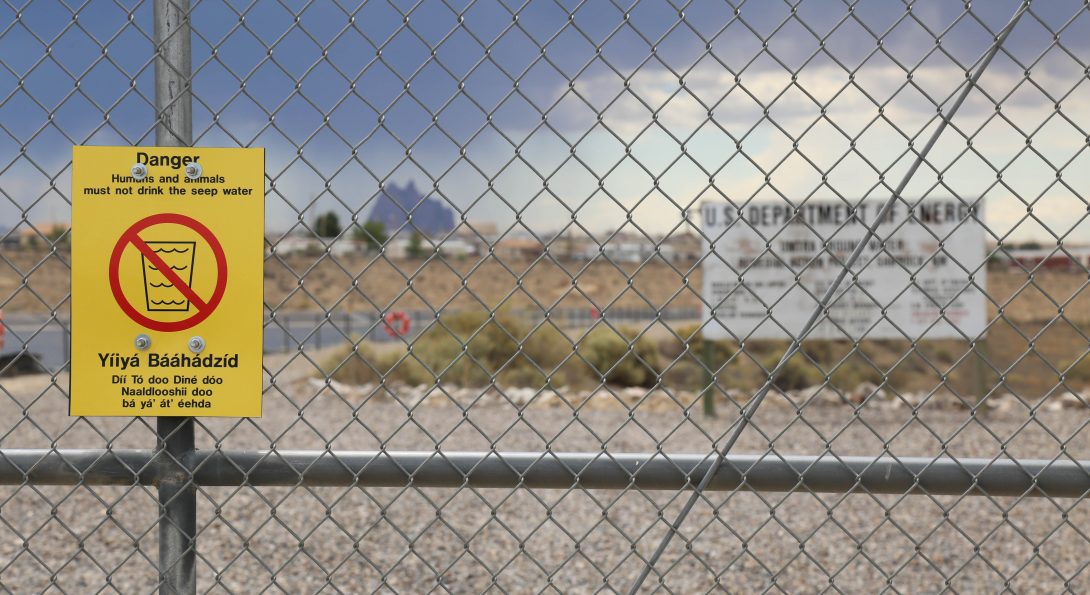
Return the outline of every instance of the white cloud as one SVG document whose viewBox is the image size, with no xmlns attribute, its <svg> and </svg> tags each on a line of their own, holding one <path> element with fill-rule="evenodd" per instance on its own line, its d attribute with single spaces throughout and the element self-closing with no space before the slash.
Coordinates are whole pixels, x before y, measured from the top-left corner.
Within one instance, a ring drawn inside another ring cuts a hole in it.
<svg viewBox="0 0 1090 595">
<path fill-rule="evenodd" d="M 601 122 L 632 148 L 629 158 L 650 168 L 652 176 L 626 175 L 622 200 L 631 205 L 653 189 L 653 176 L 668 177 L 666 167 L 685 151 L 704 169 L 715 173 L 715 190 L 739 201 L 754 198 L 775 198 L 778 192 L 795 200 L 811 195 L 886 198 L 912 162 L 908 137 L 916 151 L 922 147 L 937 124 L 935 103 L 946 102 L 966 77 L 964 71 L 952 66 L 922 66 L 913 71 L 911 88 L 905 71 L 895 65 L 863 66 L 853 76 L 857 88 L 849 85 L 849 74 L 836 65 L 804 69 L 795 79 L 783 69 L 742 73 L 739 83 L 719 65 L 702 65 L 685 74 L 683 82 L 666 69 L 641 69 L 627 84 L 616 75 L 599 75 L 575 86 L 595 106 L 605 106 Z M 1053 183 L 1057 172 L 1026 147 L 1026 135 L 1054 166 L 1068 162 L 1085 148 L 1085 134 L 1060 119 L 1053 104 L 1037 87 L 1057 96 L 1077 87 L 1061 104 L 1064 115 L 1090 112 L 1090 91 L 1076 72 L 1061 63 L 1042 62 L 1033 72 L 1031 82 L 1014 69 L 990 69 L 951 123 L 906 191 L 907 196 L 957 196 L 973 201 L 983 194 L 988 202 L 988 223 L 998 235 L 1039 236 L 1040 225 L 1017 225 L 1027 208 L 1013 196 L 1036 202 L 1034 211 L 1044 224 L 1060 234 L 1068 232 L 1081 202 L 1071 191 Z M 690 176 L 658 186 L 662 193 L 683 204 L 708 190 L 707 177 Z M 1088 187 L 1088 167 L 1062 166 L 1063 178 L 1077 192 Z M 579 113 L 556 121 L 574 135 L 594 127 L 593 119 Z M 661 200 L 659 213 L 644 216 L 673 224 L 679 213 L 671 203 Z M 609 133 L 597 131 L 583 144 L 598 145 Z M 988 96 L 1004 99 L 1000 116 Z M 1081 228 L 1073 239 L 1087 241 L 1090 235 Z M 730 137 L 742 139 L 739 152 Z M 1002 183 L 998 185 L 996 169 L 1002 169 Z M 609 182 L 613 175 L 598 171 Z M 941 187 L 936 170 L 943 171 Z M 964 136 L 972 136 L 971 150 Z"/>
<path fill-rule="evenodd" d="M 297 157 L 294 141 L 270 130 L 259 135 L 260 121 L 231 124 L 235 138 L 254 139 L 268 148 L 270 173 L 287 201 L 301 209 L 326 190 L 323 178 L 332 176 L 329 190 L 355 209 L 378 187 L 363 165 L 400 183 L 413 177 L 425 189 L 436 176 L 443 196 L 462 208 L 475 203 L 469 217 L 513 222 L 514 210 L 530 205 L 523 221 L 536 232 L 553 231 L 570 221 L 569 210 L 578 208 L 579 223 L 602 231 L 624 223 L 628 208 L 634 222 L 654 233 L 672 229 L 683 209 L 699 197 L 727 196 L 736 201 L 758 198 L 829 196 L 885 198 L 903 174 L 911 160 L 906 134 L 918 150 L 935 127 L 935 101 L 946 101 L 966 75 L 951 63 L 929 62 L 912 71 L 912 87 L 904 70 L 888 61 L 869 61 L 852 75 L 831 62 L 814 62 L 795 76 L 766 62 L 743 71 L 738 79 L 719 64 L 707 58 L 682 76 L 650 63 L 635 72 L 628 83 L 607 69 L 588 70 L 570 93 L 549 116 L 549 126 L 526 138 L 536 121 L 525 120 L 525 130 L 503 129 L 506 135 L 521 145 L 517 159 L 511 144 L 496 134 L 481 134 L 461 158 L 452 144 L 413 146 L 417 167 L 405 161 L 404 149 L 393 142 L 370 141 L 360 148 L 359 162 L 340 168 L 351 155 L 344 142 L 313 139 L 304 146 L 304 162 L 283 168 Z M 1041 235 L 1041 227 L 1021 224 L 1027 209 L 1015 196 L 1037 201 L 1033 211 L 1049 227 L 1064 233 L 1085 210 L 1077 195 L 1090 187 L 1090 160 L 1079 114 L 1090 113 L 1090 84 L 1076 64 L 1061 56 L 1034 65 L 1031 82 L 1001 59 L 981 79 L 982 92 L 974 92 L 908 188 L 908 196 L 956 194 L 966 199 L 988 197 L 988 221 L 998 235 Z M 24 206 L 49 189 L 49 180 L 34 170 L 11 170 L 0 176 L 4 189 Z M 28 213 L 34 221 L 64 217 L 67 204 L 55 193 Z M 270 228 L 286 227 L 299 216 L 278 197 L 269 203 Z M 21 217 L 20 208 L 0 203 L 0 216 L 9 221 Z M 233 140 L 212 129 L 204 144 L 233 144 Z M 68 194 L 67 173 L 57 178 L 59 193 Z M 1062 102 L 1060 115 L 1039 87 Z M 1090 239 L 1082 225 L 1072 237 L 1080 242 Z M 942 170 L 945 187 L 933 188 L 938 179 L 932 167 Z M 329 195 L 321 199 L 320 210 L 336 206 Z M 1071 190 L 1056 184 L 1056 165 Z M 973 135 L 973 151 L 968 152 L 963 134 Z M 1000 116 L 988 96 L 1003 100 Z M 567 84 L 548 93 L 563 97 Z M 1026 148 L 1026 135 L 1032 136 L 1032 151 Z M 492 175 L 495 195 L 486 191 Z M 600 120 L 583 100 L 601 112 Z M 483 177 L 466 160 L 483 168 Z"/>
</svg>

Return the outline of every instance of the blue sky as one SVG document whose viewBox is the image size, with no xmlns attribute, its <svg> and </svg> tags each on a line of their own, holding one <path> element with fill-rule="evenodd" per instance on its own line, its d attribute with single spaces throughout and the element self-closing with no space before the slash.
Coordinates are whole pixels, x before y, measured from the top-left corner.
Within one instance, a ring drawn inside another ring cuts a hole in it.
<svg viewBox="0 0 1090 595">
<path fill-rule="evenodd" d="M 935 124 L 936 105 L 945 102 L 1018 5 L 1013 1 L 976 2 L 968 15 L 960 2 L 871 0 L 853 5 L 839 0 L 696 2 L 679 7 L 666 2 L 418 2 L 194 2 L 194 134 L 198 146 L 266 146 L 269 185 L 267 229 L 283 231 L 325 209 L 365 216 L 381 183 L 414 182 L 474 220 L 489 220 L 516 231 L 543 234 L 577 222 L 597 235 L 623 225 L 657 235 L 677 229 L 684 209 L 701 200 L 800 200 L 807 197 L 884 198 L 910 162 L 909 139 L 918 147 Z M 999 237 L 1090 240 L 1084 199 L 1089 192 L 1090 16 L 1081 0 L 1038 2 L 1022 21 L 932 155 L 934 170 L 920 171 L 908 195 L 986 197 L 988 224 Z M 81 5 L 34 1 L 22 9 L 0 6 L 0 225 L 67 220 L 71 144 L 154 144 L 151 3 L 91 2 Z"/>
</svg>

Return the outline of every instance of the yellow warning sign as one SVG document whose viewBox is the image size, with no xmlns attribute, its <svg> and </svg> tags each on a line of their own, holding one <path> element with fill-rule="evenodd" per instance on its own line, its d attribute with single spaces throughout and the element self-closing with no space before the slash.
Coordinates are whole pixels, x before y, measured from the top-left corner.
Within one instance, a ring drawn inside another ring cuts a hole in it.
<svg viewBox="0 0 1090 595">
<path fill-rule="evenodd" d="M 116 147 L 73 147 L 73 163 L 71 415 L 87 416 L 261 416 L 263 281 L 264 149 Z"/>
</svg>

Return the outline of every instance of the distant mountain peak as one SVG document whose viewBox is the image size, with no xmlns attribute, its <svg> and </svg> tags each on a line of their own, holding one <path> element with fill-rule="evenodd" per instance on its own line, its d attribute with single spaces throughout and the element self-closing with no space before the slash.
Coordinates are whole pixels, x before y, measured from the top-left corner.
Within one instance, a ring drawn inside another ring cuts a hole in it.
<svg viewBox="0 0 1090 595">
<path fill-rule="evenodd" d="M 394 182 L 385 185 L 369 215 L 368 220 L 381 222 L 391 235 L 403 227 L 406 233 L 417 231 L 429 236 L 445 235 L 454 229 L 454 212 L 443 200 L 434 198 L 425 198 L 417 188 L 414 181 L 410 180 L 401 188 Z M 408 214 L 412 214 L 412 222 L 407 226 Z"/>
</svg>

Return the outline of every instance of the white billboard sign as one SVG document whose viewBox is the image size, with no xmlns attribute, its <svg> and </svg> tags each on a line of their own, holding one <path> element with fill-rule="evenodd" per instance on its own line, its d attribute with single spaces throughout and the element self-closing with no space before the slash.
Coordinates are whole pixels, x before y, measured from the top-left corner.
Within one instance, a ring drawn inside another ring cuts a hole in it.
<svg viewBox="0 0 1090 595">
<path fill-rule="evenodd" d="M 881 222 L 876 221 L 882 204 L 873 200 L 854 205 L 838 200 L 809 200 L 795 207 L 785 202 L 753 202 L 739 208 L 724 202 L 706 202 L 701 209 L 706 258 L 703 263 L 704 335 L 712 339 L 782 339 L 797 336 L 859 242 L 866 236 L 866 225 L 879 227 L 831 302 L 831 306 L 808 337 L 818 339 L 929 339 L 975 337 L 985 329 L 985 242 L 981 211 L 955 199 L 921 201 L 912 209 L 900 200 Z"/>
</svg>

